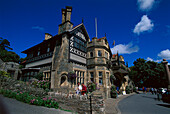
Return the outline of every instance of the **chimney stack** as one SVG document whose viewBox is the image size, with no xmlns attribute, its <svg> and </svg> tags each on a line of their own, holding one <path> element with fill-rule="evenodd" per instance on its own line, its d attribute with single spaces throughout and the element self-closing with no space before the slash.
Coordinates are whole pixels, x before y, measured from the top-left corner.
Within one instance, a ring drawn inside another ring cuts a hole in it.
<svg viewBox="0 0 170 114">
<path fill-rule="evenodd" d="M 59 34 L 60 34 L 73 28 L 73 23 L 70 22 L 71 20 L 72 7 L 70 6 L 66 6 L 66 9 L 62 9 L 61 12 L 62 10 L 62 24 L 59 25 L 58 35 Z"/>
<path fill-rule="evenodd" d="M 63 24 L 66 20 L 66 9 L 62 9 L 62 22 Z"/>
<path fill-rule="evenodd" d="M 72 7 L 70 6 L 66 6 L 66 21 L 71 21 L 71 17 Z"/>
<path fill-rule="evenodd" d="M 67 21 L 71 21 L 71 17 L 72 7 L 70 6 L 66 6 L 66 9 L 62 9 L 62 23 L 66 22 Z"/>
<path fill-rule="evenodd" d="M 48 33 L 45 33 L 45 40 L 47 40 L 53 37 L 52 36 L 52 35 Z"/>
</svg>

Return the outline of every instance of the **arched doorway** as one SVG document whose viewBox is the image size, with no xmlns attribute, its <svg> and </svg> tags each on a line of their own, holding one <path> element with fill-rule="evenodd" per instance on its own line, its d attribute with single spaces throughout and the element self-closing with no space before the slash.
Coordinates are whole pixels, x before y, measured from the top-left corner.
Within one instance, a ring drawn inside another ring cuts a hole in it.
<svg viewBox="0 0 170 114">
<path fill-rule="evenodd" d="M 61 78 L 60 85 L 61 85 L 65 82 L 67 78 L 66 79 L 66 75 L 62 75 Z"/>
</svg>

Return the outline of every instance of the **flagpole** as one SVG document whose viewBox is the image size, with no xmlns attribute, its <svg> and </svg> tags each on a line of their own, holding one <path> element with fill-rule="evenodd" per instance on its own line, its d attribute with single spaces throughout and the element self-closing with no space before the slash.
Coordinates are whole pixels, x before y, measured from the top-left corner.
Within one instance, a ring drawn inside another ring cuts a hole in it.
<svg viewBox="0 0 170 114">
<path fill-rule="evenodd" d="M 96 39 L 97 37 L 97 18 L 95 18 L 95 22 L 96 34 Z"/>
</svg>

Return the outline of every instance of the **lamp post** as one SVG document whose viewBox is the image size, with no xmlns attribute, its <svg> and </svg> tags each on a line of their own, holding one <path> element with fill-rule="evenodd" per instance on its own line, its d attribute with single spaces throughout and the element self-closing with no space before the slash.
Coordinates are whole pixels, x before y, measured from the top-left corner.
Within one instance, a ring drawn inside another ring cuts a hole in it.
<svg viewBox="0 0 170 114">
<path fill-rule="evenodd" d="M 165 60 L 167 59 L 163 59 L 162 63 L 164 64 L 167 77 L 168 77 L 168 88 L 167 88 L 169 92 L 170 90 L 170 74 L 168 66 L 168 61 Z"/>
<path fill-rule="evenodd" d="M 92 114 L 92 105 L 91 94 L 90 97 L 90 114 Z"/>
</svg>

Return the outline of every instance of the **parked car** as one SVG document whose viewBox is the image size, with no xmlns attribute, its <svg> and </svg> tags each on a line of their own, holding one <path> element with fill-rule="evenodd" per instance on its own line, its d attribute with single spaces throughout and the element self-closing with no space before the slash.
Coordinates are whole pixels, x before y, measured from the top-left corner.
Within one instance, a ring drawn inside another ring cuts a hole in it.
<svg viewBox="0 0 170 114">
<path fill-rule="evenodd" d="M 170 91 L 166 91 L 166 92 L 162 94 L 162 101 L 166 103 L 170 103 Z"/>
</svg>

